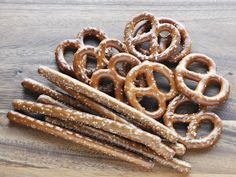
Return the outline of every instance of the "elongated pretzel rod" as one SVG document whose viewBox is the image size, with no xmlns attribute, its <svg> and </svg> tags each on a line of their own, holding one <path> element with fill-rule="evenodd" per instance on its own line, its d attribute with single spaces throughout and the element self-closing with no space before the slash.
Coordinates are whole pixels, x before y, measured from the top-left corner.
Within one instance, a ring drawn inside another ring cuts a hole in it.
<svg viewBox="0 0 236 177">
<path fill-rule="evenodd" d="M 34 80 L 30 79 L 24 79 L 22 82 L 22 86 L 32 91 L 40 94 L 44 94 L 49 96 L 57 100 L 75 108 L 79 110 L 82 108 L 77 106 L 82 104 L 84 105 L 92 111 L 97 113 L 100 115 L 113 120 L 126 124 L 129 124 L 126 120 L 117 115 L 110 110 L 101 105 L 86 97 L 80 94 L 78 95 L 77 100 L 69 96 L 56 91 Z"/>
<path fill-rule="evenodd" d="M 99 143 L 99 142 L 85 136 L 70 131 L 51 124 L 38 120 L 32 118 L 23 114 L 14 111 L 10 111 L 7 115 L 8 119 L 12 122 L 13 122 L 36 129 L 49 134 L 71 141 L 89 148 L 103 153 L 123 160 L 149 169 L 153 168 L 154 164 L 150 161 L 148 161 L 134 154 L 116 147 L 110 146 L 106 144 Z"/>
<path fill-rule="evenodd" d="M 140 143 L 145 145 L 155 151 L 157 154 L 162 156 L 167 159 L 171 159 L 176 154 L 172 149 L 165 145 L 161 142 L 161 138 L 157 136 L 144 131 L 136 127 L 131 126 L 108 119 L 97 116 L 82 112 L 76 111 L 71 109 L 67 109 L 56 106 L 48 105 L 29 101 L 19 100 L 13 100 L 13 106 L 16 110 L 39 114 L 52 117 L 58 118 L 75 122 L 78 122 L 112 133 Z"/>
<path fill-rule="evenodd" d="M 123 138 L 113 134 L 87 126 L 84 126 L 80 124 L 75 124 L 71 122 L 66 122 L 62 120 L 58 120 L 57 118 L 45 117 L 46 121 L 53 124 L 73 131 L 87 135 L 87 136 L 111 143 L 119 147 L 121 147 L 136 153 L 141 154 L 156 161 L 157 163 L 162 165 L 168 167 L 172 168 L 180 172 L 184 173 L 188 173 L 191 169 L 191 165 L 188 163 L 179 159 L 175 158 L 168 160 L 165 159 L 157 155 L 155 152 L 143 145 Z"/>
<path fill-rule="evenodd" d="M 56 106 L 59 106 L 65 108 L 70 108 L 62 103 L 46 95 L 40 95 L 37 100 L 37 101 L 41 103 L 48 104 Z M 176 155 L 177 155 L 181 156 L 185 154 L 186 150 L 185 146 L 183 144 L 177 143 L 174 144 L 167 141 L 163 141 L 164 145 L 165 144 L 174 150 Z M 66 122 L 62 120 L 54 119 L 56 118 L 45 117 L 46 121 L 49 120 L 48 122 L 53 123 L 54 122 L 58 123 L 55 125 L 59 125 L 62 126 L 62 124 L 59 124 L 60 121 L 64 122 L 66 125 Z M 88 129 L 95 129 L 93 127 L 88 127 L 90 128 L 86 129 L 86 127 L 85 127 L 84 131 L 89 132 L 89 130 Z M 89 134 L 97 136 L 96 134 L 97 133 L 92 131 L 91 133 L 89 133 Z M 84 128 L 82 127 L 87 125 L 78 125 L 82 129 Z M 75 127 L 78 126 L 75 124 L 71 124 L 72 128 L 74 125 Z M 106 135 L 103 134 L 101 135 L 106 137 Z M 116 136 L 117 135 L 112 135 L 112 137 Z M 97 131 L 101 131 L 103 130 L 98 130 L 96 129 Z M 107 132 L 106 132 L 104 133 L 111 134 Z M 69 126 L 65 127 L 68 128 Z M 107 138 L 110 139 L 112 138 Z M 70 124 L 69 122 L 68 124 Z M 52 121 L 53 119 L 53 122 Z M 76 131 L 76 128 L 75 129 Z"/>
<path fill-rule="evenodd" d="M 165 166 L 172 168 L 180 172 L 184 173 L 188 173 L 191 169 L 191 165 L 188 163 L 184 161 L 174 158 L 170 160 L 167 160 L 157 155 L 155 152 L 143 145 L 118 136 L 95 128 L 80 124 L 75 124 L 72 122 L 60 120 L 57 118 L 45 117 L 45 120 L 48 122 L 58 126 L 84 134 L 90 137 L 96 138 L 96 139 L 108 142 L 120 147 L 124 148 L 143 155 L 153 159 L 158 163 Z M 62 103 L 59 102 L 48 96 L 42 95 L 40 95 L 37 100 L 42 103 L 54 105 L 63 107 L 67 108 L 67 106 Z M 176 155 L 182 155 L 184 154 L 186 149 L 182 144 L 176 143 L 177 144 L 172 144 L 168 143 L 170 147 L 174 149 L 176 153 Z"/>
<path fill-rule="evenodd" d="M 102 104 L 116 111 L 125 115 L 132 120 L 132 119 L 143 124 L 146 128 L 150 128 L 156 133 L 167 139 L 167 140 L 171 142 L 176 143 L 178 138 L 177 134 L 157 121 L 146 115 L 126 104 L 119 101 L 114 98 L 83 83 L 68 76 L 57 71 L 56 71 L 44 66 L 41 66 L 38 70 L 39 74 L 43 76 L 53 83 L 60 87 L 61 88 L 66 91 L 71 90 L 77 93 L 82 94 Z"/>
<path fill-rule="evenodd" d="M 75 124 L 72 122 L 60 120 L 57 118 L 45 117 L 45 120 L 48 122 L 61 127 L 81 133 L 93 138 L 111 143 L 115 145 L 132 151 L 143 155 L 153 159 L 158 163 L 164 166 L 166 166 L 174 169 L 180 172 L 184 173 L 188 173 L 191 169 L 191 165 L 188 163 L 184 161 L 182 161 L 176 158 L 170 159 L 172 160 L 167 160 L 157 155 L 155 152 L 143 145 L 123 138 L 105 131 L 101 130 L 99 130 L 95 128 L 80 124 Z M 40 95 L 38 99 L 38 101 L 43 103 L 60 106 L 62 107 L 66 107 L 67 106 L 49 97 L 44 95 Z M 177 144 L 172 144 L 168 143 L 169 146 L 175 150 L 177 156 L 178 155 L 182 155 L 184 154 L 186 149 L 182 144 L 176 143 Z"/>
</svg>

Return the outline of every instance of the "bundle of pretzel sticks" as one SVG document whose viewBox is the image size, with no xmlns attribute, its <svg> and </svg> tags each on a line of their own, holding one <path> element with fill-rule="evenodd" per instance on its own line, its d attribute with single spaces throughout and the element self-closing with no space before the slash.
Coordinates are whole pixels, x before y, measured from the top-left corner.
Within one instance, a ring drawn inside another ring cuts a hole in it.
<svg viewBox="0 0 236 177">
<path fill-rule="evenodd" d="M 155 163 L 175 169 L 179 172 L 188 173 L 192 166 L 181 159 L 188 149 L 202 149 L 212 147 L 218 140 L 223 130 L 221 119 L 214 113 L 208 110 L 208 106 L 216 106 L 225 102 L 229 96 L 230 88 L 228 81 L 216 73 L 216 66 L 213 60 L 205 55 L 191 53 L 191 42 L 190 37 L 186 29 L 181 23 L 169 18 L 158 18 L 148 12 L 144 12 L 135 16 L 126 26 L 124 32 L 124 42 L 109 38 L 102 32 L 94 28 L 87 28 L 78 34 L 76 38 L 63 41 L 57 46 L 55 53 L 56 62 L 60 71 L 53 70 L 45 66 L 39 67 L 38 73 L 56 86 L 61 90 L 55 90 L 32 79 L 27 78 L 22 81 L 22 86 L 39 96 L 36 102 L 17 99 L 12 101 L 15 111 L 10 111 L 7 115 L 10 121 L 30 127 L 62 138 L 114 157 L 149 169 L 153 168 Z M 175 112 L 181 104 L 192 102 L 198 106 L 198 112 L 182 114 Z M 168 81 L 170 88 L 167 92 L 162 91 L 156 83 L 154 72 L 161 73 Z M 158 105 L 156 110 L 147 110 L 141 103 L 140 97 L 146 97 L 156 99 Z M 189 66 L 196 61 L 205 65 L 209 68 L 205 74 L 189 70 Z M 206 121 L 212 125 L 212 130 L 204 137 L 197 136 L 200 125 Z M 73 65 L 69 64 L 64 57 L 66 48 L 75 48 L 76 52 L 73 57 Z M 179 134 L 174 127 L 174 123 L 188 123 L 186 136 Z M 205 91 L 213 82 L 220 86 L 219 92 L 214 95 L 206 95 Z M 84 42 L 86 37 L 92 37 L 99 41 L 98 46 L 89 45 Z M 96 67 L 87 68 L 89 55 L 96 59 Z M 190 88 L 185 82 L 185 78 L 198 83 L 195 89 Z M 177 64 L 176 68 L 172 70 L 165 65 L 166 61 Z M 110 80 L 109 84 L 105 86 L 100 82 L 104 79 Z M 45 119 L 39 120 L 32 115 L 43 115 Z M 158 120 L 163 119 L 163 124 Z"/>
</svg>

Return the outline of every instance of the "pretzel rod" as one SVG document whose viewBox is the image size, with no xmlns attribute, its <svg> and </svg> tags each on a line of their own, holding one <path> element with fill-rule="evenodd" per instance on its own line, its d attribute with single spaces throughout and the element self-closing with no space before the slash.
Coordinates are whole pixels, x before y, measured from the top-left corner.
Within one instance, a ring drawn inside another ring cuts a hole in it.
<svg viewBox="0 0 236 177">
<path fill-rule="evenodd" d="M 49 96 L 45 95 L 40 95 L 37 99 L 37 101 L 44 104 L 48 104 L 58 106 L 64 108 L 70 108 L 70 107 L 54 99 Z"/>
<path fill-rule="evenodd" d="M 44 66 L 43 66 L 38 69 L 39 74 L 43 76 L 53 83 L 60 87 L 61 88 L 66 91 L 71 90 L 74 92 L 82 94 L 108 107 L 116 111 L 125 115 L 132 120 L 132 119 L 143 124 L 146 128 L 150 128 L 156 133 L 167 139 L 169 141 L 174 143 L 177 142 L 178 137 L 177 134 L 157 121 L 135 109 L 130 106 L 119 101 L 114 98 L 91 87 L 83 83 L 68 76 L 57 71 L 56 71 Z"/>
<path fill-rule="evenodd" d="M 111 143 L 119 147 L 121 147 L 136 153 L 141 154 L 156 161 L 157 163 L 162 165 L 168 167 L 172 168 L 180 172 L 184 173 L 188 173 L 191 169 L 191 165 L 188 163 L 179 159 L 175 158 L 168 160 L 165 159 L 157 155 L 155 152 L 143 145 L 123 138 L 113 134 L 100 130 L 96 129 L 92 127 L 86 126 L 79 124 L 75 124 L 72 122 L 60 120 L 56 119 L 58 118 L 45 117 L 45 120 L 48 122 L 58 126 L 61 127 L 83 134 L 92 138 L 95 138 L 106 142 Z"/>
<path fill-rule="evenodd" d="M 186 148 L 183 144 L 179 143 L 171 143 L 167 141 L 161 141 L 166 145 L 170 147 L 170 148 L 174 150 L 176 155 L 181 156 L 185 154 L 186 152 Z"/>
<path fill-rule="evenodd" d="M 171 159 L 176 154 L 172 149 L 165 145 L 161 142 L 161 138 L 157 136 L 144 131 L 141 129 L 121 123 L 108 119 L 93 115 L 86 113 L 68 109 L 63 108 L 56 106 L 42 104 L 29 101 L 19 100 L 13 100 L 13 106 L 16 110 L 29 112 L 43 115 L 58 118 L 65 120 L 69 120 L 74 122 L 78 122 L 112 133 L 140 143 L 145 145 L 154 150 L 157 154 L 162 156 L 167 159 Z"/>
<path fill-rule="evenodd" d="M 57 100 L 75 108 L 79 110 L 80 110 L 80 107 L 77 106 L 82 104 L 94 112 L 98 113 L 100 115 L 113 120 L 126 124 L 129 124 L 126 120 L 112 112 L 112 111 L 99 104 L 88 98 L 80 94 L 77 95 L 77 100 L 69 96 L 56 91 L 34 80 L 30 79 L 24 79 L 22 82 L 23 87 L 28 89 L 32 91 L 40 94 L 44 94 L 49 96 Z"/>
<path fill-rule="evenodd" d="M 124 150 L 104 144 L 98 142 L 85 136 L 70 131 L 51 124 L 38 120 L 32 118 L 14 111 L 10 111 L 7 115 L 8 119 L 12 122 L 13 122 L 30 127 L 55 136 L 71 141 L 89 148 L 103 153 L 123 160 L 149 169 L 153 168 L 154 164 L 150 161 L 148 161 L 134 154 Z"/>
</svg>

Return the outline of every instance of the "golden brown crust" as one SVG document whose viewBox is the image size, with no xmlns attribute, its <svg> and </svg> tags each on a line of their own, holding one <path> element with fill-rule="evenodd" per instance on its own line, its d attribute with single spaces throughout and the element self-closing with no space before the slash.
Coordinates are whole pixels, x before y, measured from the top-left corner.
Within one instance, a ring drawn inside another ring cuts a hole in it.
<svg viewBox="0 0 236 177">
<path fill-rule="evenodd" d="M 110 58 L 108 68 L 106 69 L 101 69 L 93 73 L 92 78 L 91 76 L 91 81 L 90 85 L 95 88 L 99 90 L 99 86 L 101 79 L 105 79 L 103 78 L 109 79 L 113 82 L 114 86 L 114 88 L 115 98 L 119 100 L 120 101 L 125 102 L 124 95 L 124 88 L 125 76 L 120 75 L 117 71 L 117 66 L 115 66 L 119 63 L 122 63 L 131 65 L 131 67 L 133 67 L 141 63 L 137 58 L 127 53 L 119 53 Z"/>
<path fill-rule="evenodd" d="M 145 160 L 139 156 L 122 149 L 111 146 L 107 144 L 101 143 L 97 141 L 80 134 L 76 133 L 70 131 L 43 121 L 37 120 L 30 117 L 14 111 L 10 111 L 7 115 L 8 119 L 12 122 L 16 123 L 36 129 L 45 133 L 46 133 L 71 141 L 89 148 L 90 149 L 109 155 L 114 157 L 143 167 L 149 169 L 153 168 L 154 164 L 154 163 L 148 160 Z"/>
<path fill-rule="evenodd" d="M 42 104 L 29 101 L 19 100 L 13 100 L 13 105 L 14 109 L 22 111 L 39 114 L 51 117 L 75 122 L 79 122 L 95 128 L 101 129 L 108 132 L 119 135 L 120 136 L 138 142 L 147 146 L 153 150 L 158 154 L 162 156 L 167 159 L 172 159 L 175 153 L 172 149 L 162 143 L 159 137 L 144 131 L 136 127 L 127 125 L 111 120 L 97 116 L 86 113 L 81 112 L 56 106 Z"/>
<path fill-rule="evenodd" d="M 180 44 L 180 34 L 178 30 L 174 25 L 166 23 L 161 24 L 157 18 L 152 14 L 145 12 L 142 13 L 137 15 L 126 25 L 124 33 L 124 41 L 127 47 L 129 52 L 138 58 L 142 61 L 146 60 L 153 61 L 160 61 L 167 60 L 178 48 Z M 162 52 L 160 49 L 158 42 L 158 36 L 162 31 L 166 31 L 170 33 L 171 37 L 171 42 L 167 49 L 166 50 Z M 151 25 L 151 28 L 149 32 L 141 33 L 143 34 L 137 34 L 134 38 L 135 28 L 139 22 L 143 22 L 141 21 L 146 22 L 144 21 L 149 21 Z M 139 52 L 136 48 L 136 46 L 147 41 L 150 43 L 149 55 Z"/>
<path fill-rule="evenodd" d="M 187 114 L 179 114 L 175 113 L 175 112 L 179 105 L 186 102 L 190 102 L 190 100 L 185 97 L 181 95 L 179 96 L 178 96 L 169 103 L 167 110 L 163 118 L 164 122 L 165 125 L 175 131 L 174 126 L 175 123 L 187 123 L 188 125 L 186 136 L 183 136 L 179 135 L 179 141 L 185 145 L 187 149 L 199 149 L 208 148 L 214 145 L 218 140 L 223 131 L 223 126 L 221 120 L 216 114 L 209 112 L 206 111 L 206 107 L 200 106 L 199 105 L 199 110 L 197 113 Z M 209 134 L 203 137 L 197 137 L 197 130 L 200 125 L 200 124 L 205 121 L 206 121 L 210 122 L 213 126 L 213 128 Z"/>
<path fill-rule="evenodd" d="M 201 54 L 193 53 L 195 54 L 190 54 L 183 58 L 179 64 L 176 68 L 175 76 L 176 80 L 176 82 L 179 92 L 187 97 L 193 101 L 206 106 L 213 106 L 218 105 L 225 102 L 228 98 L 230 90 L 230 86 L 227 80 L 223 78 L 223 77 L 216 74 L 216 66 L 213 60 L 205 55 Z M 205 64 L 208 68 L 208 72 L 203 74 L 194 72 L 187 69 L 189 65 L 193 63 L 194 62 L 199 62 Z M 204 95 L 204 93 L 207 87 L 210 82 L 212 82 L 220 84 L 220 90 L 216 95 L 212 96 L 208 96 Z M 198 82 L 198 84 L 195 90 L 190 89 L 186 84 L 185 85 L 184 79 L 189 79 Z"/>
<path fill-rule="evenodd" d="M 68 76 L 44 66 L 45 67 L 41 66 L 38 70 L 39 74 L 43 76 L 53 83 L 58 86 L 62 89 L 66 91 L 70 90 L 71 91 L 78 94 L 82 94 L 114 110 L 127 117 L 130 121 L 134 121 L 138 122 L 141 127 L 145 129 L 150 129 L 155 133 L 160 135 L 169 141 L 175 143 L 177 142 L 177 134 L 165 126 L 158 122 L 152 118 L 137 110 L 128 105 L 121 102 L 116 99 L 109 96 L 83 83 Z"/>
<path fill-rule="evenodd" d="M 173 98 L 177 93 L 176 87 L 174 79 L 174 75 L 170 69 L 169 69 L 164 65 L 163 64 L 146 61 L 141 64 L 131 69 L 126 78 L 125 83 L 125 93 L 128 100 L 131 105 L 138 110 L 154 118 L 154 119 L 158 119 L 161 118 L 164 113 L 166 109 L 166 101 L 167 101 Z M 156 84 L 153 72 L 156 72 L 161 73 L 164 77 L 168 79 L 170 86 L 170 91 L 167 93 L 161 92 L 158 88 Z M 148 96 L 153 98 L 158 101 L 158 105 L 159 105 L 157 110 L 152 112 L 147 110 L 139 103 L 138 98 L 139 97 L 145 97 L 143 96 Z M 147 87 L 136 87 L 135 85 L 135 81 L 137 77 L 142 74 L 143 74 L 147 77 L 145 77 L 147 83 Z"/>
<path fill-rule="evenodd" d="M 78 50 L 81 46 L 81 45 L 78 39 L 68 39 L 63 41 L 56 47 L 55 52 L 55 57 L 56 63 L 61 72 L 62 72 L 69 75 L 73 77 L 75 77 L 74 71 L 72 66 L 67 62 L 64 56 L 65 49 L 68 48 L 74 48 Z"/>
<path fill-rule="evenodd" d="M 82 48 L 74 55 L 73 64 L 74 72 L 77 78 L 82 81 L 89 84 L 91 82 L 90 78 L 92 74 L 93 73 L 98 70 L 106 67 L 108 63 L 108 59 L 106 57 L 106 49 L 111 48 L 117 49 L 119 53 L 120 52 L 127 52 L 126 46 L 121 42 L 119 40 L 113 39 L 106 39 L 101 42 L 100 43 L 98 47 L 86 46 Z M 96 60 L 96 67 L 92 69 L 88 69 L 86 68 L 87 62 L 87 56 L 93 56 Z"/>
</svg>

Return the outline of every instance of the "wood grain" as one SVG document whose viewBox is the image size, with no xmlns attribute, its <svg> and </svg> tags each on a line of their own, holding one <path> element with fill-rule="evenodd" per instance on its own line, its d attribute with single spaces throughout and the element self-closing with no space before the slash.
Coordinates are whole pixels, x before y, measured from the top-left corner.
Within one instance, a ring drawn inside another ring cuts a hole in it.
<svg viewBox="0 0 236 177">
<path fill-rule="evenodd" d="M 230 81 L 231 85 L 231 92 L 230 97 L 226 104 L 213 109 L 223 120 L 225 131 L 219 142 L 214 148 L 201 152 L 188 152 L 184 159 L 190 162 L 193 167 L 190 176 L 236 176 L 236 123 L 235 119 L 236 107 L 236 94 L 235 90 L 236 70 L 236 52 L 235 48 L 236 42 L 235 30 L 236 26 L 236 1 L 225 1 L 202 0 L 197 2 L 184 0 L 178 1 L 163 0 L 137 1 L 90 0 L 86 1 L 74 0 L 68 2 L 64 0 L 47 1 L 43 0 L 25 0 L 21 1 L 13 0 L 0 0 L 0 31 L 1 35 L 0 50 L 0 83 L 0 176 L 92 176 L 182 176 L 171 170 L 157 166 L 149 173 L 134 166 L 75 145 L 54 137 L 26 128 L 8 124 L 5 114 L 11 107 L 11 99 L 20 98 L 32 99 L 30 94 L 24 91 L 20 85 L 20 81 L 27 76 L 40 81 L 45 81 L 39 77 L 36 71 L 39 65 L 45 65 L 55 68 L 54 59 L 54 49 L 61 40 L 72 38 L 83 28 L 89 26 L 98 27 L 106 32 L 108 36 L 122 40 L 125 23 L 134 15 L 143 11 L 153 12 L 157 16 L 167 16 L 180 21 L 187 27 L 193 42 L 193 52 L 203 53 L 213 58 L 217 65 L 218 73 Z"/>
</svg>

